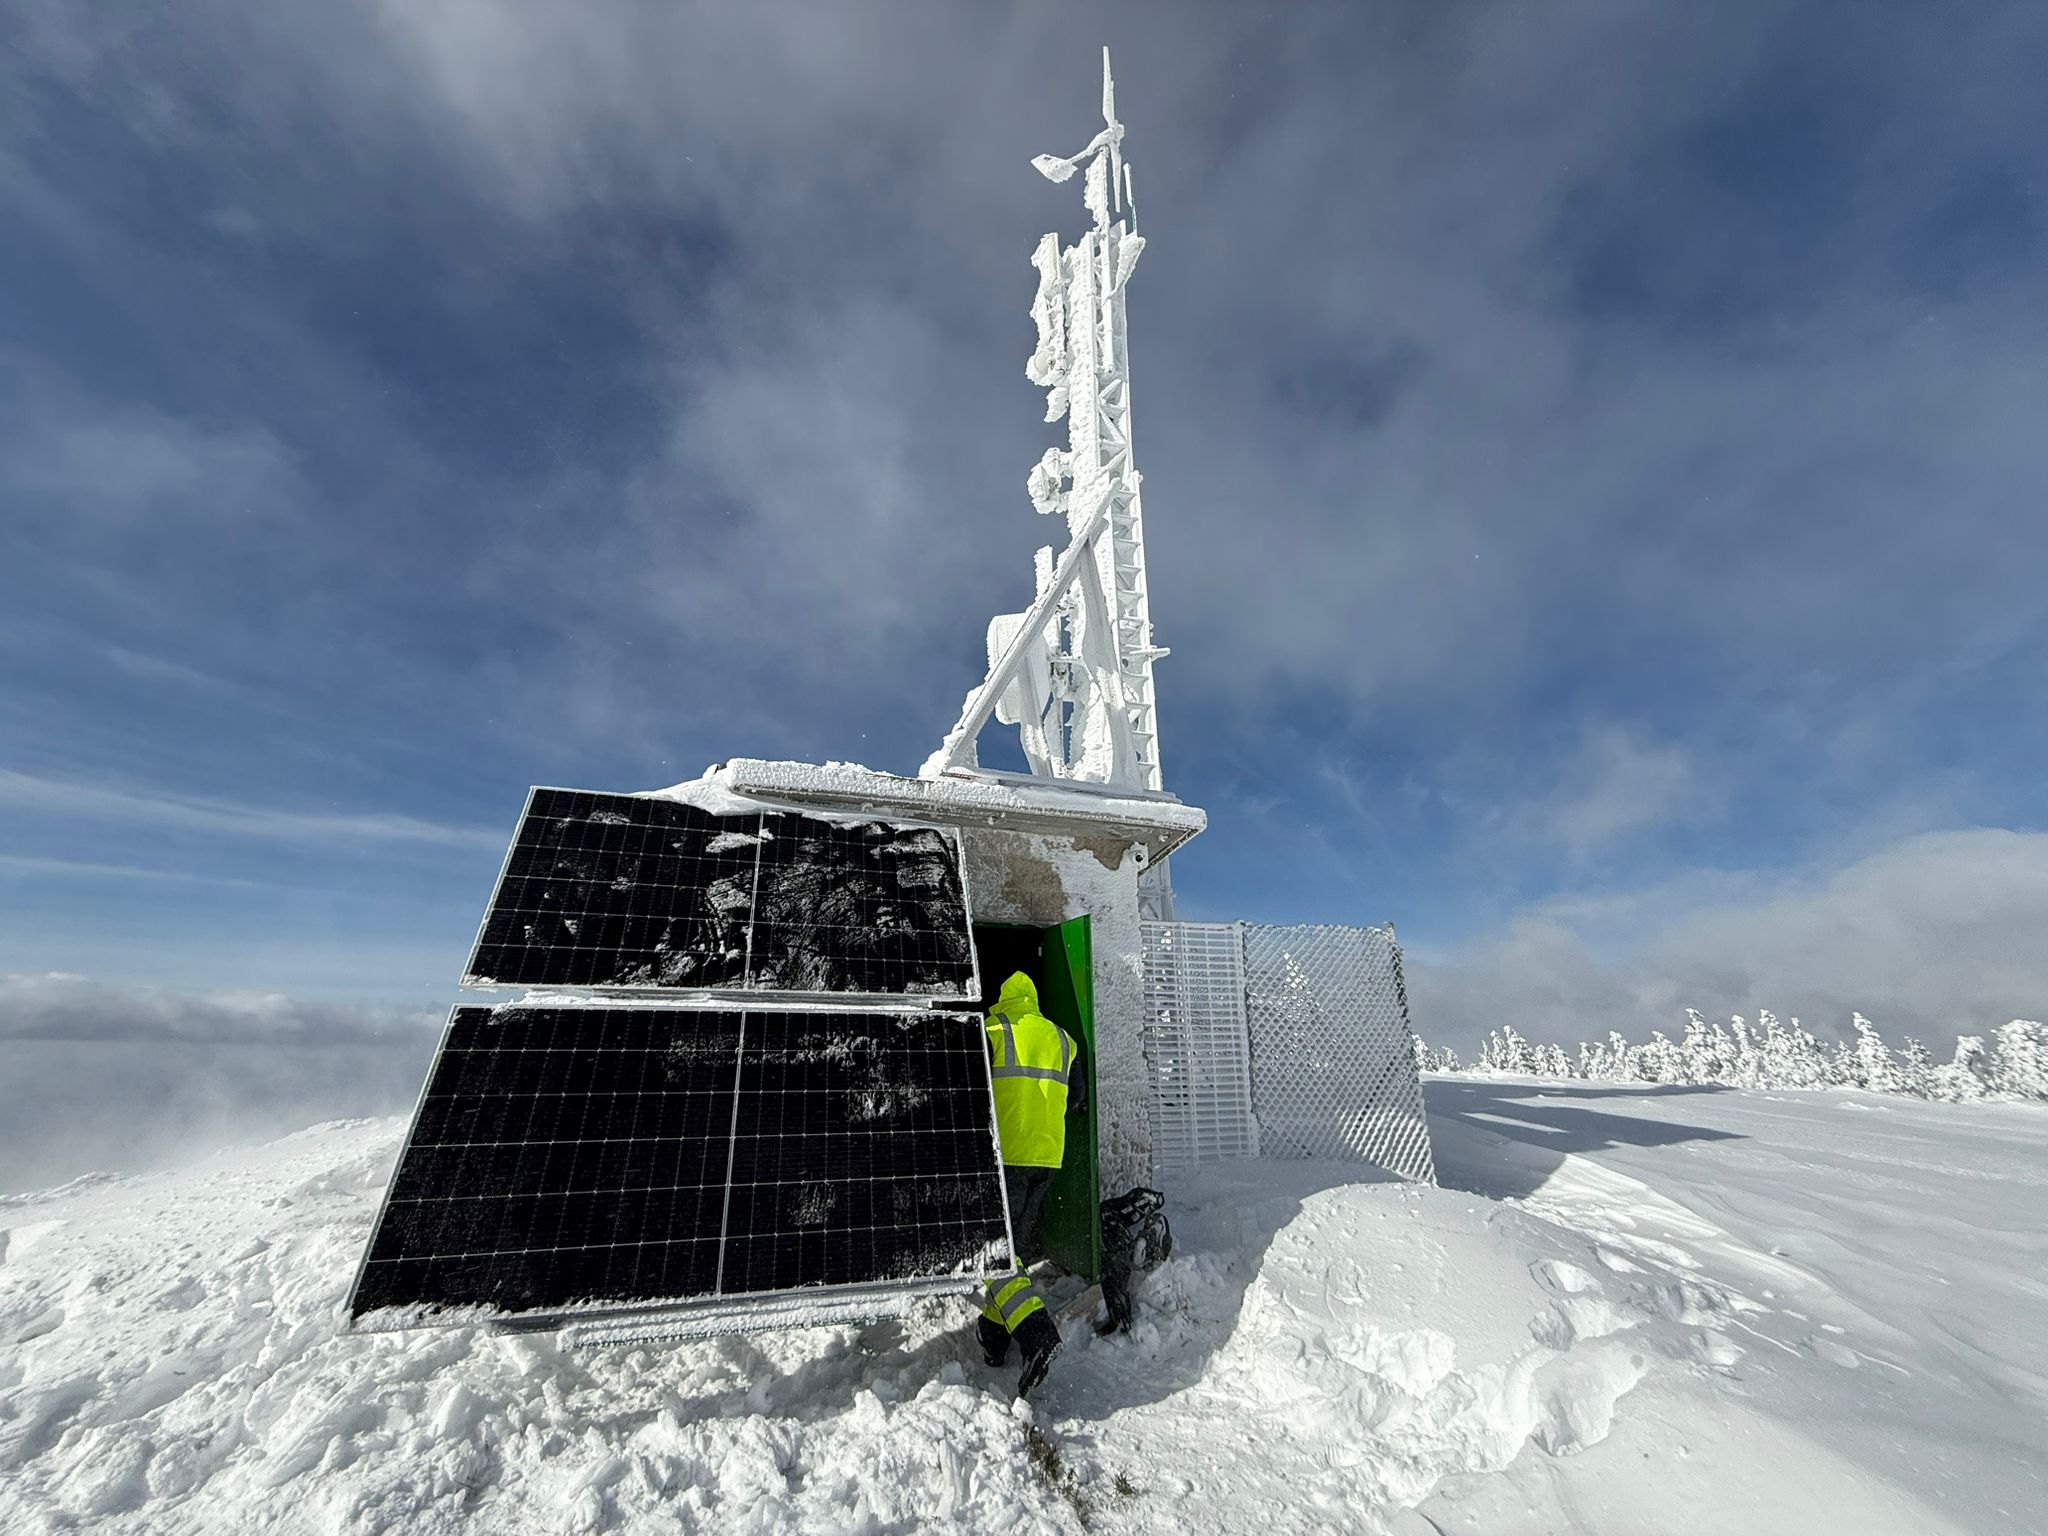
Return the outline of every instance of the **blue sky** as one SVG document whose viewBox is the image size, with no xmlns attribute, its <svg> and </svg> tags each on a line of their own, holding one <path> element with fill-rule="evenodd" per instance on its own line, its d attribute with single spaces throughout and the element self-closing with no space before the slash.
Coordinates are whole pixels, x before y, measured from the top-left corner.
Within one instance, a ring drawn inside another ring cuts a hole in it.
<svg viewBox="0 0 2048 1536">
<path fill-rule="evenodd" d="M 738 754 L 916 768 L 975 679 L 986 617 L 1021 605 L 1039 540 L 1023 476 L 1052 438 L 1025 376 L 1034 241 L 1080 214 L 1027 160 L 1079 147 L 1095 122 L 1095 46 L 1113 46 L 1148 249 L 1130 300 L 1168 783 L 1213 823 L 1174 867 L 1185 916 L 1397 922 L 1415 961 L 1418 1024 L 1457 1041 L 1500 1019 L 1569 1037 L 1765 1005 L 1838 1030 L 1852 1008 L 1938 1037 L 2047 1007 L 2047 441 L 2048 17 L 2037 6 L 1913 4 L 1135 7 L 264 5 L 93 8 L 0 1 L 0 971 L 218 999 L 262 992 L 384 1019 L 446 1003 L 526 786 L 652 787 Z M 47 985 L 17 982 L 12 1033 L 53 1032 Z"/>
</svg>

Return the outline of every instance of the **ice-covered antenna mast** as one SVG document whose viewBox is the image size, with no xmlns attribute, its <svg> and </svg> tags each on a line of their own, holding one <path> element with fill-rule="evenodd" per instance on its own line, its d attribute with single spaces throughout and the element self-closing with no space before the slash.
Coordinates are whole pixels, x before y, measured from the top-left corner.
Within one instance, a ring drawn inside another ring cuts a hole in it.
<svg viewBox="0 0 2048 1536">
<path fill-rule="evenodd" d="M 1131 172 L 1122 155 L 1123 126 L 1117 117 L 1107 48 L 1103 49 L 1102 128 L 1082 151 L 1069 157 L 1039 155 L 1032 164 L 1052 182 L 1066 182 L 1079 169 L 1092 228 L 1064 249 L 1056 232 L 1043 236 L 1032 258 L 1040 279 L 1032 309 L 1038 340 L 1025 372 L 1047 391 L 1046 421 L 1068 420 L 1068 447 L 1049 449 L 1027 478 L 1028 493 L 1040 514 L 1064 514 L 1069 534 L 1064 552 L 1042 547 L 1036 556 L 1036 601 L 1022 614 L 999 615 L 988 627 L 988 675 L 966 699 L 959 721 L 923 768 L 924 776 L 979 774 L 976 740 L 991 718 L 1019 728 L 1023 752 L 1034 775 L 1153 792 L 1163 790 L 1152 666 L 1166 651 L 1153 644 L 1147 592 L 1139 473 L 1133 459 L 1125 289 L 1145 242 L 1136 232 Z M 1148 916 L 1171 917 L 1171 894 L 1163 864 L 1146 872 L 1142 898 Z"/>
</svg>

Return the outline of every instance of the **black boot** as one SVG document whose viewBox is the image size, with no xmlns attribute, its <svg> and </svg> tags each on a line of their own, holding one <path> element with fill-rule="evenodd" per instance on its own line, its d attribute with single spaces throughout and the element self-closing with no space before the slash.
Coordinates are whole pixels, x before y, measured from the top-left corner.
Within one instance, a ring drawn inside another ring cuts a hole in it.
<svg viewBox="0 0 2048 1536">
<path fill-rule="evenodd" d="M 992 1367 L 1001 1367 L 1007 1358 L 1010 1345 L 1010 1336 L 1001 1324 L 984 1316 L 978 1319 L 977 1330 L 985 1362 Z"/>
<path fill-rule="evenodd" d="M 1095 1325 L 1096 1334 L 1107 1336 L 1129 1331 L 1134 1317 L 1134 1305 L 1129 1286 L 1129 1277 L 1114 1270 L 1105 1270 L 1102 1282 L 1102 1297 L 1105 1314 Z"/>
<path fill-rule="evenodd" d="M 1028 1396 L 1043 1381 L 1061 1344 L 1061 1337 L 1057 1326 L 1050 1314 L 1041 1308 L 1024 1319 L 1016 1329 L 1016 1337 L 1023 1355 L 1023 1362 L 1018 1385 L 1018 1396 Z"/>
</svg>

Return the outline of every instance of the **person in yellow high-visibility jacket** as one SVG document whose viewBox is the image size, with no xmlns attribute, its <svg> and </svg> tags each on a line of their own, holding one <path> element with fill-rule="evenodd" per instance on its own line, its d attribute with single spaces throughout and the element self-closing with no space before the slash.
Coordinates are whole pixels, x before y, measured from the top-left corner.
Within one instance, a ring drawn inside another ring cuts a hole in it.
<svg viewBox="0 0 2048 1536">
<path fill-rule="evenodd" d="M 1060 1334 L 1025 1266 L 1040 1253 L 1040 1225 L 1047 1193 L 1064 1160 L 1066 1119 L 1070 1103 L 1085 1103 L 1085 1076 L 1074 1039 L 1039 1012 L 1036 986 L 1020 971 L 1007 978 L 987 1019 L 995 1108 L 1016 1262 L 1014 1273 L 986 1282 L 987 1302 L 977 1328 L 987 1362 L 998 1367 L 1006 1360 L 1013 1337 L 1023 1351 L 1019 1395 L 1030 1393 L 1044 1377 L 1060 1344 Z"/>
</svg>

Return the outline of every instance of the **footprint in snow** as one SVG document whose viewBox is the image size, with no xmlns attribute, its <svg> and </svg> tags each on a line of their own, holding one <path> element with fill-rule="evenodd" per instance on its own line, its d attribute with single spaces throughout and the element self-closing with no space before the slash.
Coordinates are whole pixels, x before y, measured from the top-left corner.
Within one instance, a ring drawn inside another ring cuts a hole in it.
<svg viewBox="0 0 2048 1536">
<path fill-rule="evenodd" d="M 0 1262 L 19 1259 L 52 1234 L 69 1223 L 64 1219 L 50 1219 L 0 1229 Z"/>
<path fill-rule="evenodd" d="M 1805 1341 L 1808 1347 L 1823 1359 L 1841 1368 L 1858 1369 L 1863 1362 L 1863 1357 L 1856 1351 L 1831 1339 L 1810 1335 Z"/>
<path fill-rule="evenodd" d="M 1725 1335 L 1711 1329 L 1694 1330 L 1688 1341 L 1688 1349 L 1693 1358 L 1708 1366 L 1724 1370 L 1732 1367 L 1742 1359 L 1744 1351 Z"/>
<path fill-rule="evenodd" d="M 66 1321 L 66 1313 L 63 1307 L 53 1304 L 30 1316 L 21 1323 L 14 1336 L 14 1343 L 23 1344 L 43 1337 L 56 1331 Z"/>
<path fill-rule="evenodd" d="M 204 1283 L 196 1275 L 188 1275 L 159 1293 L 156 1303 L 166 1311 L 187 1311 L 204 1299 L 207 1293 Z"/>
<path fill-rule="evenodd" d="M 1531 1265 L 1531 1273 L 1541 1286 L 1552 1295 L 1576 1295 L 1600 1290 L 1600 1281 L 1586 1269 L 1567 1261 L 1545 1259 Z"/>
</svg>

